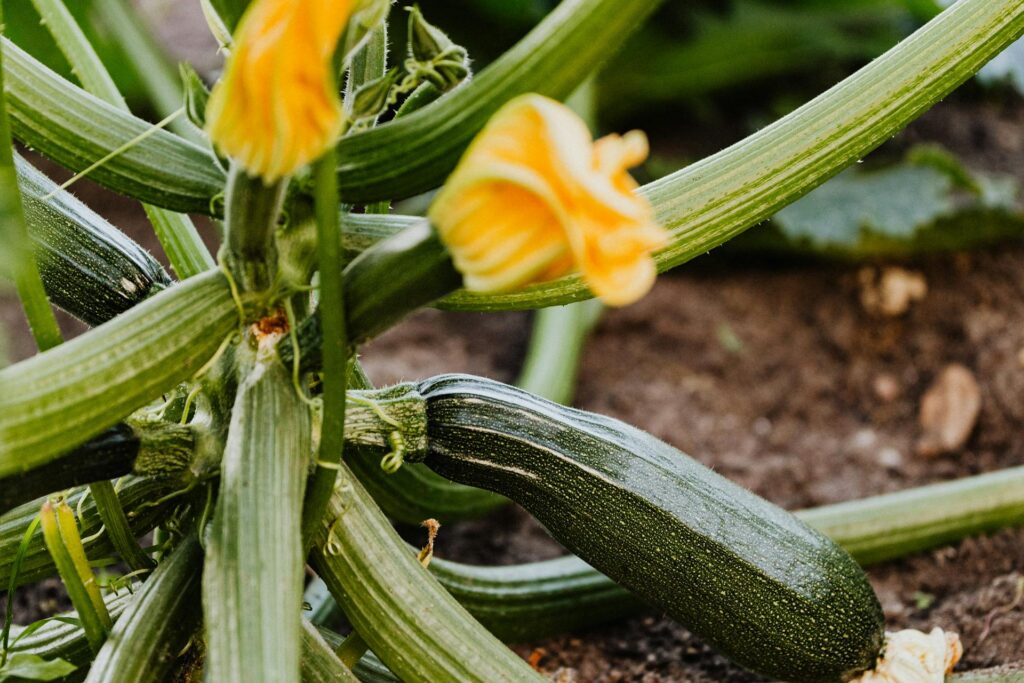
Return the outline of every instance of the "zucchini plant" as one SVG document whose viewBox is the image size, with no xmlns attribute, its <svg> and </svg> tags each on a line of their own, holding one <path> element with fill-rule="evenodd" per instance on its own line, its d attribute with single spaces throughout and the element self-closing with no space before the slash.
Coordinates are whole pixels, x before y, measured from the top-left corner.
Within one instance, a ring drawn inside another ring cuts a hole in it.
<svg viewBox="0 0 1024 683">
<path fill-rule="evenodd" d="M 526 391 L 475 377 L 443 376 L 408 385 L 372 388 L 358 364 L 358 346 L 424 305 L 466 310 L 537 309 L 594 298 L 617 307 L 644 296 L 658 272 L 673 268 L 756 225 L 853 163 L 941 99 L 1024 33 L 1024 0 L 961 0 L 870 65 L 779 121 L 718 154 L 640 188 L 626 172 L 648 154 L 639 131 L 593 140 L 582 118 L 557 101 L 582 86 L 659 4 L 658 0 L 565 0 L 516 46 L 470 80 L 467 52 L 414 9 L 409 13 L 404 61 L 388 65 L 388 23 L 404 19 L 384 0 L 203 0 L 202 8 L 228 59 L 211 91 L 187 69 L 181 108 L 154 125 L 129 113 L 114 81 L 62 0 L 32 0 L 78 82 L 72 83 L 5 39 L 0 72 L 0 218 L 3 274 L 14 284 L 41 352 L 0 372 L 0 579 L 8 592 L 47 575 L 62 577 L 77 614 L 16 628 L 9 607 L 0 639 L 0 680 L 381 681 L 530 681 L 541 677 L 502 641 L 547 635 L 653 604 L 740 665 L 782 681 L 871 681 L 915 660 L 921 680 L 940 680 L 960 656 L 954 634 L 885 633 L 879 603 L 859 566 L 1024 520 L 1019 471 L 794 514 L 773 506 L 653 437 L 615 420 L 566 408 Z M 479 568 L 432 560 L 432 545 L 418 554 L 400 539 L 391 522 L 482 516 L 510 499 L 530 510 L 576 557 L 515 567 Z M 595 309 L 578 307 L 568 316 L 546 318 L 524 384 L 563 401 L 571 392 L 572 368 Z M 175 276 L 67 190 L 82 175 L 143 203 Z M 13 151 L 12 140 L 41 153 L 75 173 L 59 187 Z M 211 255 L 191 220 L 180 212 L 204 213 L 222 222 L 222 248 Z M 440 187 L 425 217 L 396 215 L 388 203 Z M 131 570 L 114 583 L 132 592 L 103 595 L 93 569 L 121 561 Z M 63 344 L 51 303 L 94 327 Z M 167 70 L 138 74 L 167 111 Z M 127 54 L 154 59 L 137 29 L 121 31 Z M 353 631 L 345 638 L 322 628 L 330 611 L 341 611 Z M 316 577 L 308 615 L 302 610 L 307 563 Z M 112 18 L 129 16 L 123 0 L 95 5 Z M 544 348 L 555 338 L 567 340 L 563 354 Z"/>
</svg>

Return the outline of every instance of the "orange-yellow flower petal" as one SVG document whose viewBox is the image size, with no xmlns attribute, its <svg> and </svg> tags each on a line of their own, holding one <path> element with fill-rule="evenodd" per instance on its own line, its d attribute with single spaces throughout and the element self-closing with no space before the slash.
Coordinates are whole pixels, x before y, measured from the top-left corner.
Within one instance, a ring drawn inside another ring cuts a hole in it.
<svg viewBox="0 0 1024 683">
<path fill-rule="evenodd" d="M 223 78 L 211 95 L 207 110 L 207 133 L 221 152 L 235 160 L 250 173 L 271 182 L 288 175 L 320 156 L 339 136 L 343 121 L 343 112 L 333 72 L 332 56 L 353 9 L 354 0 L 255 0 L 241 20 Z"/>
<path fill-rule="evenodd" d="M 647 158 L 646 136 L 637 131 L 621 136 L 609 136 L 594 142 L 583 121 L 564 105 L 538 95 L 525 95 L 510 102 L 494 116 L 467 151 L 428 212 L 470 290 L 489 292 L 505 291 L 556 278 L 578 269 L 594 294 L 610 305 L 626 305 L 642 297 L 651 288 L 657 271 L 650 253 L 668 243 L 667 233 L 655 222 L 649 203 L 635 192 L 637 186 L 626 170 Z"/>
</svg>

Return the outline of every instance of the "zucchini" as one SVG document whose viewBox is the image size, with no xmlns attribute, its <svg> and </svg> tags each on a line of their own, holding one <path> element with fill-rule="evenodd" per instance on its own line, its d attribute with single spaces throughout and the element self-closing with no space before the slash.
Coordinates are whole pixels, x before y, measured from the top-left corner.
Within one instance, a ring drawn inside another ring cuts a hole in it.
<svg viewBox="0 0 1024 683">
<path fill-rule="evenodd" d="M 16 476 L 0 480 L 0 515 L 17 506 L 46 494 L 86 484 L 114 479 L 134 472 L 159 479 L 169 485 L 178 484 L 183 488 L 194 481 L 196 476 L 189 468 L 197 454 L 198 426 L 163 422 L 133 421 L 115 425 L 98 436 L 42 466 Z"/>
<path fill-rule="evenodd" d="M 15 159 L 27 226 L 47 294 L 54 304 L 90 325 L 98 325 L 120 314 L 171 284 L 171 278 L 154 257 L 69 193 L 59 189 L 55 183 L 19 155 Z"/>
<path fill-rule="evenodd" d="M 97 481 L 113 479 L 130 473 L 140 448 L 139 436 L 127 425 L 123 423 L 112 427 L 96 437 L 56 459 L 21 475 L 3 479 L 0 491 L 0 515 L 17 506 L 49 493 Z"/>
<path fill-rule="evenodd" d="M 823 532 L 847 551 L 863 566 L 893 559 L 1003 527 L 1024 525 L 1024 466 L 796 512 L 796 517 Z M 587 627 L 644 610 L 643 604 L 630 593 L 573 555 L 555 559 L 512 566 L 472 566 L 434 558 L 430 571 L 449 592 L 494 634 L 507 641 L 532 640 Z M 322 615 L 331 614 L 327 606 L 320 606 Z"/>
<path fill-rule="evenodd" d="M 777 679 L 798 682 L 844 681 L 874 665 L 882 645 L 884 623 L 878 600 L 860 567 L 838 545 L 781 509 L 734 484 L 648 434 L 612 419 L 569 409 L 499 383 L 463 375 L 445 375 L 419 384 L 427 403 L 428 437 L 427 466 L 452 480 L 498 492 L 525 506 L 566 547 L 644 600 L 659 607 L 742 666 Z"/>
</svg>

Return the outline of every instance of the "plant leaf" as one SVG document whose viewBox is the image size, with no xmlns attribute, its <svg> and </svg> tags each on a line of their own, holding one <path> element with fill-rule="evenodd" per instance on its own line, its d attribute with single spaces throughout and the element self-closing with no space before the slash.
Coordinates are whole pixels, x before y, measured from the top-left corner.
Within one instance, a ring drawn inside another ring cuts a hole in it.
<svg viewBox="0 0 1024 683">
<path fill-rule="evenodd" d="M 1015 182 L 1006 178 L 972 174 L 947 155 L 940 158 L 931 154 L 920 160 L 928 165 L 902 163 L 896 166 L 876 171 L 849 170 L 777 213 L 773 220 L 783 235 L 791 241 L 808 243 L 817 248 L 855 246 L 868 233 L 894 240 L 909 241 L 920 231 L 944 219 L 966 211 L 985 209 L 1013 212 L 1017 209 Z M 942 163 L 932 163 L 935 157 Z"/>
<path fill-rule="evenodd" d="M 76 666 L 60 658 L 46 660 L 37 655 L 23 654 L 16 654 L 11 656 L 6 665 L 0 669 L 0 682 L 25 679 L 40 681 L 50 681 L 62 679 L 76 670 Z"/>
</svg>

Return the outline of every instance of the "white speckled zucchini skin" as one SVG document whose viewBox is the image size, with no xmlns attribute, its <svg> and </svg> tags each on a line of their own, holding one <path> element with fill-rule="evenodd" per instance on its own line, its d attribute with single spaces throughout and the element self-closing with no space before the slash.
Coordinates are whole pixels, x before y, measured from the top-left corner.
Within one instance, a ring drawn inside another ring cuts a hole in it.
<svg viewBox="0 0 1024 683">
<path fill-rule="evenodd" d="M 420 390 L 428 402 L 429 450 L 425 464 L 451 480 L 495 491 L 523 505 L 567 548 L 646 601 L 661 608 L 737 663 L 778 680 L 811 683 L 844 681 L 874 664 L 883 640 L 883 618 L 879 603 L 862 570 L 843 549 L 787 512 L 722 477 L 672 447 L 639 430 L 612 419 L 559 406 L 509 386 L 470 376 L 446 375 L 421 383 Z"/>
</svg>

